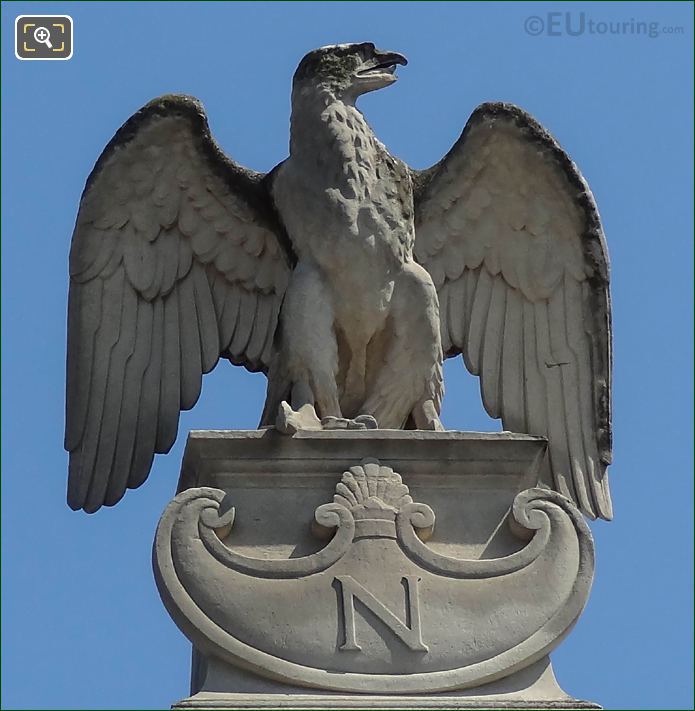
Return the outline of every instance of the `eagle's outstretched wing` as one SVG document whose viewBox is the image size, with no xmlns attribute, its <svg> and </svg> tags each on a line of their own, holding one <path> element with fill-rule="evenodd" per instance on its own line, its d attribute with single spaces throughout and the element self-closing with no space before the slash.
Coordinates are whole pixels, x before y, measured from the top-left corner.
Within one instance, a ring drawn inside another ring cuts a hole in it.
<svg viewBox="0 0 695 711">
<path fill-rule="evenodd" d="M 168 451 L 176 439 L 180 410 L 190 409 L 199 398 L 202 374 L 211 371 L 221 355 L 252 370 L 268 369 L 280 304 L 290 273 L 290 254 L 260 174 L 250 173 L 227 159 L 211 138 L 203 107 L 193 98 L 166 95 L 148 104 L 125 123 L 103 152 L 87 182 L 80 205 L 70 253 L 70 286 L 68 324 L 66 448 L 70 453 L 68 500 L 70 507 L 91 512 L 120 500 L 126 489 L 140 486 L 148 476 L 154 454 Z"/>
<path fill-rule="evenodd" d="M 505 429 L 546 436 L 549 440 L 548 483 L 576 502 L 587 516 L 613 517 L 605 467 L 611 461 L 611 335 L 607 256 L 602 228 L 592 194 L 573 162 L 554 140 L 534 119 L 517 107 L 506 104 L 483 104 L 473 113 L 458 141 L 444 159 L 428 171 L 413 174 L 415 194 L 416 260 L 430 271 L 439 295 L 443 349 L 447 357 L 462 353 L 469 371 L 480 376 L 483 401 L 489 415 L 502 419 Z"/>
</svg>

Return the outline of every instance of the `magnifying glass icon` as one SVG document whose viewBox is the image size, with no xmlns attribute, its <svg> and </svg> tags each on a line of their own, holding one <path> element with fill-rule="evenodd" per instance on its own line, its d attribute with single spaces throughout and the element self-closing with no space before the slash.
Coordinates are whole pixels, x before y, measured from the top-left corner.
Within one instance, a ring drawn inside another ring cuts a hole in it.
<svg viewBox="0 0 695 711">
<path fill-rule="evenodd" d="M 33 35 L 36 42 L 44 44 L 49 48 L 53 48 L 50 39 L 50 33 L 48 29 L 44 27 L 40 26 L 35 29 Z"/>
</svg>

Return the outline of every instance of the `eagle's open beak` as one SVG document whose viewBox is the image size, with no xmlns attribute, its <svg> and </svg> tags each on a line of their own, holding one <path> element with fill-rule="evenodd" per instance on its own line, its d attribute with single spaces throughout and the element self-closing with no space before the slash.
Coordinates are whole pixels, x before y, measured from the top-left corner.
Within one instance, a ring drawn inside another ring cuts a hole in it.
<svg viewBox="0 0 695 711">
<path fill-rule="evenodd" d="M 376 51 L 373 57 L 368 60 L 356 74 L 355 89 L 360 93 L 364 93 L 385 87 L 397 81 L 397 78 L 395 74 L 397 65 L 407 65 L 407 59 L 400 53 Z"/>
<path fill-rule="evenodd" d="M 379 62 L 379 66 L 391 66 L 400 65 L 404 66 L 408 64 L 408 61 L 406 57 L 396 52 L 377 52 L 375 55 L 375 59 Z"/>
<path fill-rule="evenodd" d="M 357 72 L 357 76 L 362 77 L 366 77 L 386 74 L 391 75 L 395 80 L 396 65 L 407 65 L 407 60 L 403 55 L 393 52 L 386 52 L 376 51 L 374 57 L 361 70 Z"/>
</svg>

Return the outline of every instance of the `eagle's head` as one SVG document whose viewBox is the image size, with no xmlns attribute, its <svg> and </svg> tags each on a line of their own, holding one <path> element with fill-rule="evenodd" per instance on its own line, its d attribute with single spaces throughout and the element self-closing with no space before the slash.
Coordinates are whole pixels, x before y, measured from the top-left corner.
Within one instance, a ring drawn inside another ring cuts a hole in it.
<svg viewBox="0 0 695 711">
<path fill-rule="evenodd" d="M 302 93 L 316 91 L 328 90 L 337 98 L 345 100 L 353 100 L 362 94 L 388 86 L 396 81 L 395 71 L 398 64 L 407 65 L 407 59 L 400 53 L 378 50 L 373 43 L 356 43 L 326 46 L 309 52 L 301 61 L 295 73 L 293 82 L 294 88 Z"/>
</svg>

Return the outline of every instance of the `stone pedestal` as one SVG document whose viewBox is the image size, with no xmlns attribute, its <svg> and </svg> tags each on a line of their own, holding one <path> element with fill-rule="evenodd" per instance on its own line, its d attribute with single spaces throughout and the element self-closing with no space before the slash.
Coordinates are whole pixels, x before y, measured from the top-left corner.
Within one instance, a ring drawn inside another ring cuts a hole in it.
<svg viewBox="0 0 695 711">
<path fill-rule="evenodd" d="M 173 708 L 601 708 L 569 697 L 556 685 L 548 655 L 573 626 L 587 601 L 593 574 L 593 543 L 584 518 L 566 498 L 536 486 L 546 440 L 525 435 L 381 430 L 301 432 L 289 438 L 270 429 L 250 432 L 204 431 L 190 434 L 177 495 L 165 510 L 157 530 L 153 558 L 157 587 L 172 618 L 194 645 L 191 695 Z"/>
</svg>

